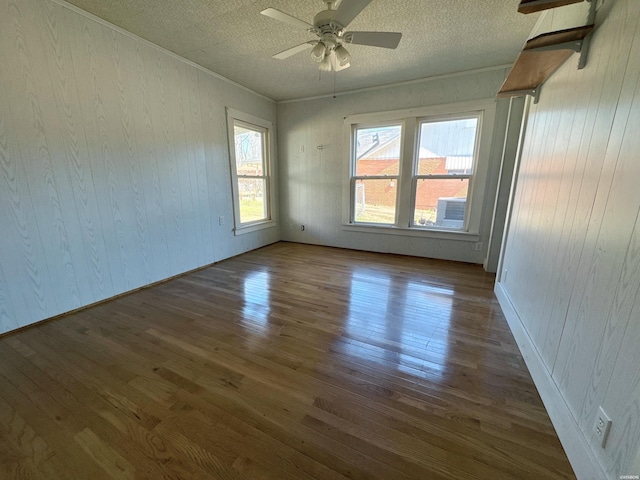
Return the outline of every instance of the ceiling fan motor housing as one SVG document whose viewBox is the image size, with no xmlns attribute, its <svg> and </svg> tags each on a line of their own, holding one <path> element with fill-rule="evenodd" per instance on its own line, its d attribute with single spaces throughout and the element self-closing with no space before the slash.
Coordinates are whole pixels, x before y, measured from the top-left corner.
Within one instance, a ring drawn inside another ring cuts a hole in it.
<svg viewBox="0 0 640 480">
<path fill-rule="evenodd" d="M 336 34 L 343 29 L 343 26 L 339 25 L 334 22 L 334 19 L 336 11 L 334 10 L 324 10 L 315 15 L 314 20 L 314 27 L 319 30 L 323 34 L 329 32 Z"/>
</svg>

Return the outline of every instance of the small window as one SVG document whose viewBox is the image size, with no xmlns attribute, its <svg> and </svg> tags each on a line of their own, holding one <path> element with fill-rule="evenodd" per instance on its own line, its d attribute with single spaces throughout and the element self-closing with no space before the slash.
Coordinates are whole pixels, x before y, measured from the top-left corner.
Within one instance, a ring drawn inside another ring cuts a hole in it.
<svg viewBox="0 0 640 480">
<path fill-rule="evenodd" d="M 236 234 L 244 230 L 251 231 L 257 229 L 252 227 L 263 226 L 272 220 L 271 206 L 272 202 L 271 197 L 272 187 L 271 183 L 270 146 L 271 123 L 266 121 L 228 109 L 228 114 L 232 187 L 234 195 L 234 218 Z"/>
</svg>

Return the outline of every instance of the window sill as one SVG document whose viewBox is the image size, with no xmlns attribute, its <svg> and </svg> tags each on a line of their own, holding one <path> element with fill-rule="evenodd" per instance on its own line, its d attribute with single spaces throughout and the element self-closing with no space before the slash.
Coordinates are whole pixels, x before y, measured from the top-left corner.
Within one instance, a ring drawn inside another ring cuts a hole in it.
<svg viewBox="0 0 640 480">
<path fill-rule="evenodd" d="M 234 228 L 234 234 L 235 236 L 253 232 L 277 226 L 277 220 L 268 220 L 266 221 L 259 222 L 244 226 Z"/>
<path fill-rule="evenodd" d="M 418 237 L 462 241 L 472 242 L 476 242 L 480 240 L 480 233 L 474 232 L 447 230 L 423 229 L 392 226 L 356 224 L 342 224 L 341 228 L 345 231 L 349 231 L 369 233 Z"/>
</svg>

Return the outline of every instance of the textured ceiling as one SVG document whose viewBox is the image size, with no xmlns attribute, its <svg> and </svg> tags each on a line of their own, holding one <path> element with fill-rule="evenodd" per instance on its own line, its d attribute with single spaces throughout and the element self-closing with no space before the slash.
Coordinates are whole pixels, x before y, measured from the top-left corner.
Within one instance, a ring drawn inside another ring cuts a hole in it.
<svg viewBox="0 0 640 480">
<path fill-rule="evenodd" d="M 537 15 L 523 15 L 516 12 L 518 0 L 374 0 L 349 26 L 348 30 L 402 31 L 403 36 L 398 49 L 391 50 L 355 45 L 347 46 L 352 55 L 351 67 L 338 73 L 321 73 L 305 51 L 285 60 L 271 59 L 273 54 L 315 38 L 313 34 L 263 16 L 259 12 L 268 7 L 273 7 L 311 23 L 314 15 L 325 7 L 322 1 L 314 0 L 67 0 L 72 4 L 234 81 L 275 100 L 285 100 L 333 93 L 334 87 L 338 92 L 511 63 L 515 58 L 537 19 Z"/>
</svg>

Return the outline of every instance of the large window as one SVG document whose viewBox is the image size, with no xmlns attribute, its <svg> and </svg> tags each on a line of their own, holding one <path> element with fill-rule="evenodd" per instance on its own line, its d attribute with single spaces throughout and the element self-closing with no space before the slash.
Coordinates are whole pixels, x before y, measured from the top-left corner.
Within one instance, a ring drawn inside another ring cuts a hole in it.
<svg viewBox="0 0 640 480">
<path fill-rule="evenodd" d="M 494 103 L 484 102 L 444 106 L 428 109 L 353 116 L 346 119 L 350 148 L 348 226 L 388 228 L 424 232 L 478 233 L 482 209 L 483 189 L 486 176 L 491 128 L 487 128 L 487 116 L 492 124 L 495 108 Z"/>
<path fill-rule="evenodd" d="M 241 233 L 265 227 L 272 223 L 271 198 L 272 187 L 271 182 L 271 138 L 271 123 L 243 113 L 228 109 L 228 121 L 232 183 L 234 198 L 234 220 L 236 233 Z"/>
</svg>

